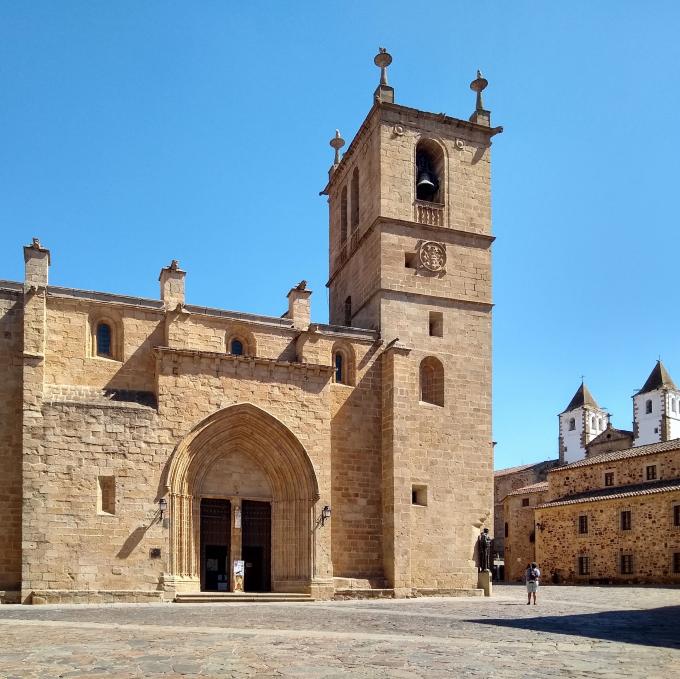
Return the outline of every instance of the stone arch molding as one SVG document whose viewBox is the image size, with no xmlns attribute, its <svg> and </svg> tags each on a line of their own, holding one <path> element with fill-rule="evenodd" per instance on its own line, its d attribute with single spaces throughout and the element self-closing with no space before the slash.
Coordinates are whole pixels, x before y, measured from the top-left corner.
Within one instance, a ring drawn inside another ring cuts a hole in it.
<svg viewBox="0 0 680 679">
<path fill-rule="evenodd" d="M 198 589 L 200 561 L 200 481 L 220 459 L 238 453 L 245 456 L 261 469 L 270 485 L 272 497 L 272 590 L 277 591 L 308 591 L 314 569 L 313 554 L 314 508 L 319 499 L 318 480 L 311 461 L 304 447 L 287 426 L 269 413 L 249 403 L 230 406 L 211 415 L 196 426 L 177 447 L 170 461 L 167 482 L 170 504 L 170 574 L 186 584 L 178 589 Z"/>
</svg>

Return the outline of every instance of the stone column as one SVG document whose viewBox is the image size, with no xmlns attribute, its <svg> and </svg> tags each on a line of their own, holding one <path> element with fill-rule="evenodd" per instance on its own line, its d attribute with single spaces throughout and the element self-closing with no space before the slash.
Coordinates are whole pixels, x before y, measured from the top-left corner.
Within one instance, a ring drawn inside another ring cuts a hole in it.
<svg viewBox="0 0 680 679">
<path fill-rule="evenodd" d="M 383 420 L 382 454 L 383 526 L 383 555 L 385 576 L 390 586 L 394 588 L 396 597 L 411 595 L 410 530 L 411 495 L 410 488 L 409 445 L 411 439 L 406 430 L 409 420 L 405 415 L 410 410 L 403 386 L 409 383 L 409 350 L 396 345 L 383 352 L 382 359 Z"/>
<path fill-rule="evenodd" d="M 24 247 L 25 270 L 23 328 L 23 417 L 22 421 L 23 469 L 23 494 L 24 502 L 22 516 L 22 602 L 30 602 L 31 593 L 34 588 L 33 582 L 40 578 L 40 565 L 46 562 L 44 542 L 38 539 L 43 531 L 39 522 L 45 517 L 44 496 L 39 493 L 40 477 L 41 448 L 45 443 L 42 410 L 43 401 L 46 333 L 46 303 L 50 251 L 42 247 L 38 239 L 34 238 L 32 244 Z"/>
</svg>

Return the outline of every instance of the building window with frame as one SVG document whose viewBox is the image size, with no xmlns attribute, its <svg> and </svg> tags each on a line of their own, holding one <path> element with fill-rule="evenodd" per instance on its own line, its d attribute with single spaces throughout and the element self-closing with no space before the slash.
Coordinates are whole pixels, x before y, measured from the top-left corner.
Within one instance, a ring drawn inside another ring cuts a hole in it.
<svg viewBox="0 0 680 679">
<path fill-rule="evenodd" d="M 351 183 L 351 228 L 353 234 L 358 230 L 359 224 L 359 170 L 355 167 L 352 174 Z"/>
<path fill-rule="evenodd" d="M 673 506 L 673 525 L 676 527 L 680 527 L 680 504 L 677 504 Z"/>
<path fill-rule="evenodd" d="M 345 301 L 344 306 L 344 325 L 350 328 L 352 321 L 352 303 L 351 296 L 348 296 Z"/>
<path fill-rule="evenodd" d="M 530 499 L 528 498 L 523 498 L 522 501 L 522 507 L 528 507 L 530 504 Z"/>
<path fill-rule="evenodd" d="M 620 554 L 620 571 L 622 575 L 628 575 L 633 574 L 633 554 Z"/>
<path fill-rule="evenodd" d="M 579 534 L 588 534 L 588 515 L 580 515 L 578 518 L 578 530 Z"/>
<path fill-rule="evenodd" d="M 96 325 L 96 355 L 100 357 L 113 358 L 113 333 L 111 325 L 107 322 L 101 321 Z"/>
<path fill-rule="evenodd" d="M 645 410 L 646 414 L 650 414 L 653 412 L 653 408 L 652 399 L 647 399 L 645 405 Z"/>
<path fill-rule="evenodd" d="M 244 347 L 243 342 L 239 339 L 235 338 L 230 341 L 229 353 L 232 355 L 239 356 L 244 355 Z"/>
<path fill-rule="evenodd" d="M 673 552 L 672 563 L 672 570 L 673 574 L 680 574 L 680 552 L 675 552 L 674 554 Z"/>
<path fill-rule="evenodd" d="M 646 467 L 646 480 L 650 481 L 651 480 L 656 480 L 657 478 L 657 466 L 655 465 L 649 465 L 647 466 Z"/>
<path fill-rule="evenodd" d="M 631 510 L 622 510 L 620 513 L 620 526 L 621 530 L 627 531 L 632 529 L 632 517 Z"/>
<path fill-rule="evenodd" d="M 615 476 L 614 472 L 605 472 L 604 477 L 604 482 L 605 486 L 609 487 L 614 486 L 614 480 Z"/>
<path fill-rule="evenodd" d="M 580 576 L 585 576 L 590 574 L 590 562 L 588 556 L 578 556 L 578 572 Z"/>
<path fill-rule="evenodd" d="M 508 522 L 505 522 L 504 525 L 504 537 L 507 538 L 509 534 L 509 527 Z"/>
</svg>

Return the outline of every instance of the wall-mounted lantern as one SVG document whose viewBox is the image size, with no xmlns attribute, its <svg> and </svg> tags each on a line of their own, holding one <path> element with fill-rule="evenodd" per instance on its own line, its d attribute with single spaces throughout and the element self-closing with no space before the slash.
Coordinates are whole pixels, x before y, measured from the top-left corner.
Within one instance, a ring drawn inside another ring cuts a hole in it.
<svg viewBox="0 0 680 679">
<path fill-rule="evenodd" d="M 167 509 L 168 505 L 166 498 L 162 497 L 164 498 L 160 498 L 158 502 L 160 514 L 160 518 L 162 521 L 164 514 L 164 513 Z"/>
<path fill-rule="evenodd" d="M 321 525 L 324 526 L 326 521 L 330 519 L 331 517 L 331 510 L 330 506 L 327 505 L 323 507 L 321 514 Z"/>
</svg>

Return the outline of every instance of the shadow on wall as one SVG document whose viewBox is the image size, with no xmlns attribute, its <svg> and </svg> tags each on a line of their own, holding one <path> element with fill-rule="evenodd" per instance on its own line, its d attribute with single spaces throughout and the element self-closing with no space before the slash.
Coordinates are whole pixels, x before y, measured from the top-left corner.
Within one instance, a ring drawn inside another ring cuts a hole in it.
<svg viewBox="0 0 680 679">
<path fill-rule="evenodd" d="M 680 628 L 677 623 L 680 618 L 680 606 L 668 606 L 649 610 L 619 610 L 577 615 L 550 616 L 526 619 L 473 619 L 466 622 L 540 632 L 546 632 L 650 646 L 680 649 Z"/>
</svg>

